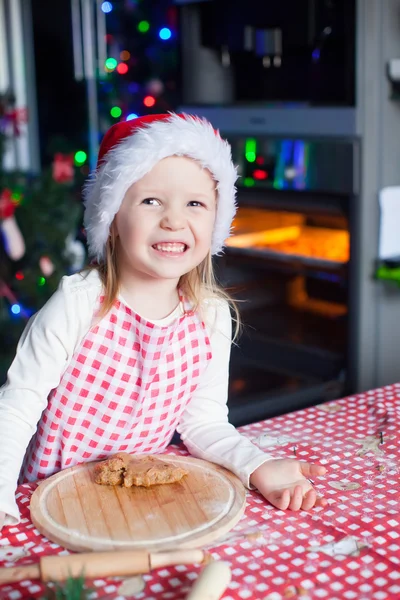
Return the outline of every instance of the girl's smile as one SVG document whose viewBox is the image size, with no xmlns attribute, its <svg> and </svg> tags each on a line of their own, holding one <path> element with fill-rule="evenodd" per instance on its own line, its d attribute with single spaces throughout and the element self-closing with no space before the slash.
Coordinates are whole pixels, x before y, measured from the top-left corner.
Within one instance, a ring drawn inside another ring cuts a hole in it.
<svg viewBox="0 0 400 600">
<path fill-rule="evenodd" d="M 153 244 L 152 248 L 162 257 L 168 258 L 183 257 L 184 253 L 188 250 L 189 246 L 185 242 L 177 241 L 164 241 Z"/>
</svg>

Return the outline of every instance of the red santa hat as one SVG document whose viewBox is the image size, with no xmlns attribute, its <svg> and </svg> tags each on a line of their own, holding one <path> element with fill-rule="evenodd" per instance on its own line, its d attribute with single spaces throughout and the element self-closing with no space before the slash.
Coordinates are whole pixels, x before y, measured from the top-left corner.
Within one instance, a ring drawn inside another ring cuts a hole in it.
<svg viewBox="0 0 400 600">
<path fill-rule="evenodd" d="M 221 138 L 208 121 L 192 115 L 170 113 L 158 115 L 150 115 L 124 122 L 120 122 L 111 127 L 104 136 L 99 152 L 97 168 L 94 174 L 87 183 L 84 190 L 85 206 L 84 224 L 86 229 L 90 256 L 99 262 L 103 261 L 111 224 L 120 207 L 126 192 L 132 184 L 139 180 L 161 160 L 171 156 L 185 156 L 193 159 L 210 171 L 216 182 L 217 196 L 217 211 L 212 240 L 211 254 L 220 253 L 231 230 L 232 221 L 236 211 L 236 187 L 237 171 L 232 161 L 230 144 Z"/>
</svg>

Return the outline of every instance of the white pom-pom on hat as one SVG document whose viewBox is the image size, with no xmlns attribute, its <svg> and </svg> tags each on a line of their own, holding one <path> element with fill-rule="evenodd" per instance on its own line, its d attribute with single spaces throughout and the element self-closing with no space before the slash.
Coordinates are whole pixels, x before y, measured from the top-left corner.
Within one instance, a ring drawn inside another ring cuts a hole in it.
<svg viewBox="0 0 400 600">
<path fill-rule="evenodd" d="M 150 115 L 124 122 L 117 123 L 108 130 L 104 137 L 100 148 L 97 169 L 85 186 L 84 192 L 85 204 L 84 224 L 86 230 L 90 256 L 98 262 L 102 262 L 105 256 L 105 249 L 111 225 L 129 187 L 150 171 L 160 160 L 172 156 L 185 156 L 193 159 L 209 170 L 215 180 L 218 197 L 216 218 L 212 240 L 211 254 L 221 253 L 225 241 L 230 235 L 233 218 L 236 212 L 236 187 L 237 171 L 232 161 L 230 144 L 221 138 L 208 121 L 192 115 L 170 113 L 158 115 Z"/>
</svg>

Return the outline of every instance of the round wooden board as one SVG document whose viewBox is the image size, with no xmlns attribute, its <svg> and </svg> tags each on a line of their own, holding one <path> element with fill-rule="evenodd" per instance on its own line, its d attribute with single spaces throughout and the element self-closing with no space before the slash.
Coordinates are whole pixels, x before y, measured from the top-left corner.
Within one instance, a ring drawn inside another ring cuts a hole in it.
<svg viewBox="0 0 400 600">
<path fill-rule="evenodd" d="M 150 488 L 134 487 L 106 486 L 95 484 L 93 477 L 94 462 L 76 466 L 57 473 L 41 483 L 32 496 L 30 507 L 32 521 L 39 531 L 50 540 L 68 549 L 76 551 L 96 551 L 142 549 L 157 551 L 172 549 L 201 547 L 217 539 L 232 528 L 240 519 L 244 511 L 246 500 L 245 488 L 237 477 L 225 469 L 203 460 L 187 457 L 168 455 L 159 455 L 162 460 L 172 462 L 187 470 L 188 474 L 179 483 L 154 486 Z"/>
</svg>

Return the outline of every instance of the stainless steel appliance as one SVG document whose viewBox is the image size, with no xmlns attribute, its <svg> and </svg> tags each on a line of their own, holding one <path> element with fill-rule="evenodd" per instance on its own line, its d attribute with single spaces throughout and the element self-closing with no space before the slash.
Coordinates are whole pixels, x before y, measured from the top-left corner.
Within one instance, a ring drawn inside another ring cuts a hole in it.
<svg viewBox="0 0 400 600">
<path fill-rule="evenodd" d="M 180 8 L 180 59 L 182 70 L 182 102 L 186 104 L 209 105 L 239 105 L 244 103 L 281 102 L 300 102 L 316 105 L 355 106 L 355 74 L 356 0 L 283 0 L 277 2 L 214 0 L 173 0 Z"/>
<path fill-rule="evenodd" d="M 293 410 L 340 396 L 351 390 L 354 383 L 352 352 L 354 345 L 353 313 L 356 309 L 353 286 L 353 247 L 357 238 L 356 206 L 358 201 L 358 165 L 359 147 L 356 139 L 339 138 L 251 136 L 227 134 L 232 146 L 234 160 L 239 167 L 238 212 L 234 224 L 234 235 L 229 239 L 226 254 L 217 261 L 219 278 L 238 300 L 244 326 L 243 334 L 232 350 L 229 402 L 231 421 L 237 425 Z"/>
</svg>

